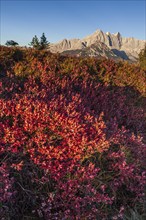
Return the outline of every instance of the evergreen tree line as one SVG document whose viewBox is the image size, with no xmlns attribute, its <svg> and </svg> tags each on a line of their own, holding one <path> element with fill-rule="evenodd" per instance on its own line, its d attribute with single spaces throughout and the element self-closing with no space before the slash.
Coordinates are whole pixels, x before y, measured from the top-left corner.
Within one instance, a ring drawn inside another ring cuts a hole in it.
<svg viewBox="0 0 146 220">
<path fill-rule="evenodd" d="M 43 33 L 39 41 L 38 37 L 35 35 L 32 39 L 32 40 L 29 45 L 36 49 L 39 49 L 40 50 L 49 48 L 49 42 L 47 40 L 47 38 L 46 38 L 44 33 Z"/>
<path fill-rule="evenodd" d="M 49 47 L 49 42 L 48 42 L 46 37 L 44 33 L 43 33 L 41 37 L 40 36 L 40 41 L 36 35 L 32 38 L 32 40 L 29 44 L 29 46 L 31 46 L 35 49 L 41 50 L 46 49 L 50 48 Z M 17 46 L 19 45 L 16 41 L 12 40 L 8 40 L 10 41 L 7 41 L 5 45 L 8 46 Z"/>
</svg>

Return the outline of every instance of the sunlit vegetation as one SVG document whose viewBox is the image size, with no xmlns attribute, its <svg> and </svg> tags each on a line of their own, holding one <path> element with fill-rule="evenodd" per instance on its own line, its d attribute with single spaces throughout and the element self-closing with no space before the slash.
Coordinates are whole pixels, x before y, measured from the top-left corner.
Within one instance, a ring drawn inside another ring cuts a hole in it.
<svg viewBox="0 0 146 220">
<path fill-rule="evenodd" d="M 137 64 L 129 64 L 125 62 L 116 63 L 111 60 L 88 58 L 65 57 L 42 50 L 26 49 L 20 49 L 1 47 L 0 54 L 0 153 L 1 162 L 0 175 L 1 184 L 0 195 L 0 215 L 2 220 L 13 219 L 37 219 L 80 220 L 87 219 L 120 220 L 129 215 L 129 210 L 134 210 L 136 205 L 139 217 L 144 215 L 144 190 L 145 182 L 146 112 L 145 100 L 146 96 L 146 75 L 143 69 Z"/>
<path fill-rule="evenodd" d="M 146 71 L 146 45 L 145 43 L 145 48 L 142 50 L 141 51 L 139 54 L 139 62 L 141 67 Z"/>
</svg>

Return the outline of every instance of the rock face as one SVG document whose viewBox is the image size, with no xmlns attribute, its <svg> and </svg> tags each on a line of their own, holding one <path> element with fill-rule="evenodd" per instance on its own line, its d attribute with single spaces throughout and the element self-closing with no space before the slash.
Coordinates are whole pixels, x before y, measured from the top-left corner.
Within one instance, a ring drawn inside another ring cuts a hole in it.
<svg viewBox="0 0 146 220">
<path fill-rule="evenodd" d="M 86 37 L 82 39 L 71 39 L 69 40 L 65 39 L 55 44 L 51 44 L 50 47 L 51 52 L 57 52 L 65 54 L 69 54 L 85 56 L 100 56 L 109 58 L 113 57 L 115 59 L 120 58 L 118 59 L 130 60 L 134 61 L 137 60 L 139 52 L 144 48 L 146 41 L 133 38 L 123 38 L 119 32 L 114 34 L 108 33 L 110 32 L 104 33 L 104 32 L 100 30 L 96 30 L 93 34 Z"/>
</svg>

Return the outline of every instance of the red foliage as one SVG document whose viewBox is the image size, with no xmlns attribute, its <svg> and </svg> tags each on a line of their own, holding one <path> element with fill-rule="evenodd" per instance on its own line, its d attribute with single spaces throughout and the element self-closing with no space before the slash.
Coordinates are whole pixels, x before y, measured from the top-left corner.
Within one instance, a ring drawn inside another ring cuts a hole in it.
<svg viewBox="0 0 146 220">
<path fill-rule="evenodd" d="M 145 146 L 142 135 L 145 124 L 144 112 L 141 107 L 135 106 L 134 102 L 128 102 L 128 98 L 124 87 L 120 88 L 98 82 L 91 79 L 88 69 L 83 67 L 70 75 L 63 75 L 54 69 L 56 64 L 49 67 L 49 63 L 43 64 L 37 60 L 35 64 L 31 64 L 37 76 L 29 75 L 27 79 L 21 80 L 14 75 L 9 74 L 1 79 L 0 96 L 0 136 L 1 169 L 3 185 L 1 192 L 1 197 L 2 207 L 7 207 L 10 213 L 10 217 L 18 216 L 19 219 L 27 214 L 45 219 L 103 219 L 114 218 L 113 213 L 120 218 L 125 209 L 129 206 L 133 207 L 136 202 L 142 203 L 144 195 L 145 174 L 144 170 Z M 81 71 L 83 77 L 79 77 L 78 71 Z M 20 200 L 24 201 L 22 206 Z M 109 70 L 113 71 L 114 66 Z M 105 62 L 106 69 L 108 67 Z M 25 202 L 29 205 L 25 206 Z"/>
</svg>

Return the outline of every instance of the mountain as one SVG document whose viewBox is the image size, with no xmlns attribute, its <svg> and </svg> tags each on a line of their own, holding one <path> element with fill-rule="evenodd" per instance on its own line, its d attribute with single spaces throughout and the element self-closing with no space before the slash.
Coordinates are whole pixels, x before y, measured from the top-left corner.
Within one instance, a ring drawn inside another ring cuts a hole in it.
<svg viewBox="0 0 146 220">
<path fill-rule="evenodd" d="M 140 40 L 133 38 L 134 37 L 128 38 L 122 37 L 120 33 L 118 32 L 114 34 L 108 33 L 110 32 L 104 33 L 104 32 L 100 30 L 96 30 L 94 33 L 82 39 L 69 39 L 71 40 L 65 39 L 55 44 L 51 44 L 50 47 L 51 52 L 58 52 L 64 54 L 80 56 L 93 56 L 110 58 L 117 59 L 121 59 L 135 61 L 137 60 L 139 52 L 144 48 L 146 41 L 144 40 Z"/>
</svg>

